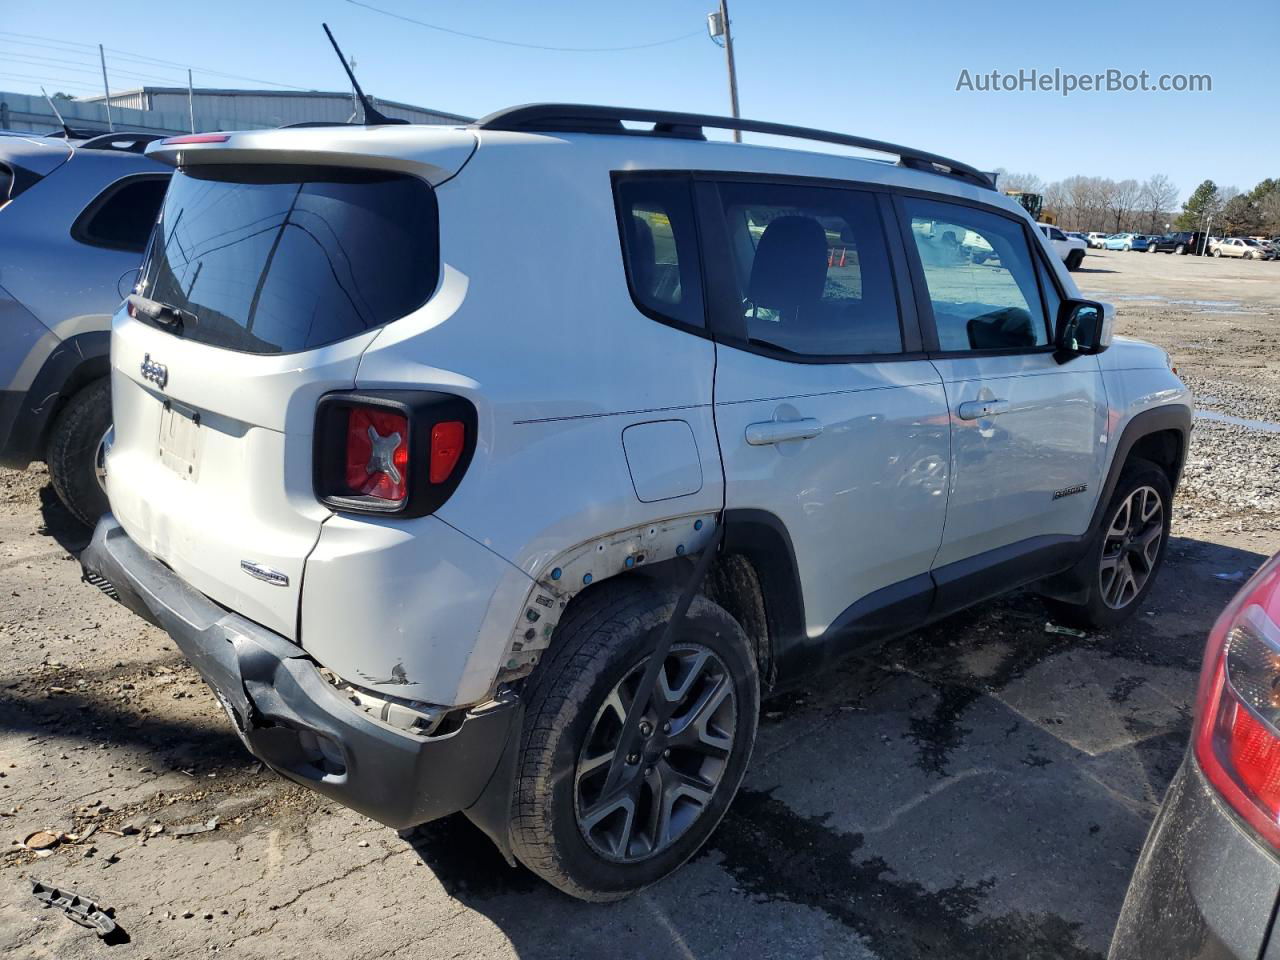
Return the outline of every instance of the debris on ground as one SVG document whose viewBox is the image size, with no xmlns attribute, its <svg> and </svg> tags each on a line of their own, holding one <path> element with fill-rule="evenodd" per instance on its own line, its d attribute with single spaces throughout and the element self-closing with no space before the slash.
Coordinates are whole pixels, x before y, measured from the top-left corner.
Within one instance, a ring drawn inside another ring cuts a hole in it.
<svg viewBox="0 0 1280 960">
<path fill-rule="evenodd" d="M 32 893 L 46 908 L 59 907 L 67 917 L 77 924 L 93 930 L 104 941 L 113 943 L 126 942 L 128 938 L 116 922 L 109 907 L 104 909 L 92 899 L 78 894 L 71 890 L 47 884 L 31 877 Z"/>
<path fill-rule="evenodd" d="M 1245 578 L 1245 573 L 1238 570 L 1232 573 L 1219 572 L 1214 575 L 1216 579 L 1228 582 L 1242 582 Z"/>
<path fill-rule="evenodd" d="M 175 827 L 170 830 L 170 834 L 175 837 L 183 837 L 215 831 L 220 823 L 220 819 L 217 815 L 202 823 L 182 825 Z"/>
<path fill-rule="evenodd" d="M 40 857 L 47 857 L 52 855 L 56 847 L 65 842 L 74 842 L 75 836 L 62 831 L 50 830 L 40 830 L 30 834 L 22 840 L 22 844 L 25 848 L 35 853 Z"/>
<path fill-rule="evenodd" d="M 1045 622 L 1044 632 L 1054 634 L 1069 636 L 1079 638 L 1084 638 L 1088 635 L 1086 631 L 1056 624 L 1051 622 Z"/>
</svg>

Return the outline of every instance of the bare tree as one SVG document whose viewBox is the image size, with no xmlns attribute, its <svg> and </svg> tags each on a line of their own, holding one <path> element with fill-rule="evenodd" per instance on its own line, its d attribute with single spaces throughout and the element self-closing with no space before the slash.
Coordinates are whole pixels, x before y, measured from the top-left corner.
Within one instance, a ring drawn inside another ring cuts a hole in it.
<svg viewBox="0 0 1280 960">
<path fill-rule="evenodd" d="M 1177 187 L 1164 174 L 1155 174 L 1142 184 L 1138 203 L 1147 218 L 1148 232 L 1153 233 L 1160 232 L 1160 222 L 1171 214 L 1178 197 Z"/>
<path fill-rule="evenodd" d="M 1010 172 L 1002 168 L 997 168 L 995 172 L 998 176 L 997 185 L 1000 191 L 1017 191 L 1028 193 L 1043 194 L 1045 185 L 1041 178 L 1032 173 L 1024 173 Z"/>
<path fill-rule="evenodd" d="M 1112 217 L 1115 225 L 1115 232 L 1120 232 L 1137 204 L 1141 189 L 1139 183 L 1131 178 L 1118 182 L 1106 181 L 1108 186 L 1107 199 L 1107 210 Z"/>
</svg>

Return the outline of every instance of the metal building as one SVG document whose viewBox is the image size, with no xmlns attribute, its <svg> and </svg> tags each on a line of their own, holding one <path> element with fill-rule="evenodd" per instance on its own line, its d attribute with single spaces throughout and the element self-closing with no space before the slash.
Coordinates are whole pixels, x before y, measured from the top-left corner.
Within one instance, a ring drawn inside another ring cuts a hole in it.
<svg viewBox="0 0 1280 960">
<path fill-rule="evenodd" d="M 194 88 L 189 101 L 187 87 L 146 87 L 112 94 L 109 101 L 112 121 L 116 129 L 167 134 L 190 132 L 192 112 L 197 132 L 267 128 L 310 121 L 341 122 L 361 115 L 349 92 L 240 90 L 234 89 Z M 28 130 L 39 133 L 57 132 L 60 127 L 44 97 L 0 91 L 0 129 Z M 78 130 L 95 132 L 108 130 L 107 98 L 101 96 L 55 101 L 67 124 Z M 375 105 L 387 116 L 409 120 L 414 123 L 451 125 L 470 122 L 470 118 L 413 105 L 374 98 Z"/>
</svg>

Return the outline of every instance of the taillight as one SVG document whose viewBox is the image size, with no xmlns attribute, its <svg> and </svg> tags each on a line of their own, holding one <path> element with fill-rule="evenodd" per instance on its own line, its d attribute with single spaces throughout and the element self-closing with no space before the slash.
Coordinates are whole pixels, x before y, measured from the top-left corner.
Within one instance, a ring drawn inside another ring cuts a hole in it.
<svg viewBox="0 0 1280 960">
<path fill-rule="evenodd" d="M 1267 841 L 1280 850 L 1280 554 L 1276 555 L 1248 582 L 1215 623 L 1208 644 L 1198 690 L 1194 750 L 1202 771 L 1228 804 Z"/>
<path fill-rule="evenodd" d="M 408 490 L 407 476 L 409 471 L 409 439 L 408 418 L 403 414 L 369 407 L 353 406 L 348 415 L 346 434 L 345 478 L 348 489 L 354 493 L 396 503 L 404 501 Z"/>
<path fill-rule="evenodd" d="M 360 513 L 393 513 L 414 518 L 436 511 L 451 494 L 464 474 L 475 444 L 476 416 L 472 403 L 458 396 L 424 391 L 378 391 L 325 395 L 318 405 L 315 437 L 314 482 L 317 498 L 337 510 Z"/>
</svg>

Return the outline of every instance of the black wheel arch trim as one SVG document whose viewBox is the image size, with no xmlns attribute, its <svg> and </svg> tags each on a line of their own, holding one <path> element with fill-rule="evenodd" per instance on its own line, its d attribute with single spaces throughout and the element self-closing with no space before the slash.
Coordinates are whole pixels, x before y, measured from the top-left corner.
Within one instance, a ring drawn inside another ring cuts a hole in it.
<svg viewBox="0 0 1280 960">
<path fill-rule="evenodd" d="M 110 369 L 109 355 L 110 333 L 107 329 L 83 333 L 63 340 L 55 347 L 38 372 L 14 416 L 12 425 L 0 451 L 0 465 L 16 469 L 24 469 L 34 460 L 43 458 L 52 424 L 57 414 L 68 399 L 91 382 L 109 375 Z"/>
<path fill-rule="evenodd" d="M 1189 407 L 1181 405 L 1167 405 L 1140 412 L 1131 418 L 1125 426 L 1116 442 L 1106 478 L 1096 500 L 1094 512 L 1088 530 L 1091 537 L 1104 521 L 1104 514 L 1134 447 L 1145 436 L 1174 430 L 1181 436 L 1181 444 L 1169 479 L 1171 491 L 1176 492 L 1187 454 L 1189 436 L 1192 424 L 1192 413 Z"/>
</svg>

